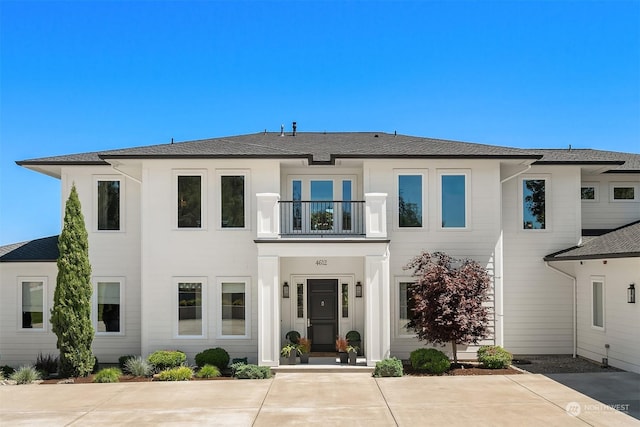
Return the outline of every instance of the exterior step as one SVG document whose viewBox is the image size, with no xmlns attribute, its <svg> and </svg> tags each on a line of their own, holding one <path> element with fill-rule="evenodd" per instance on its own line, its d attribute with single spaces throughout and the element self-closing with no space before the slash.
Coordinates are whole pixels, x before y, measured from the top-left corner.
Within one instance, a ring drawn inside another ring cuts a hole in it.
<svg viewBox="0 0 640 427">
<path fill-rule="evenodd" d="M 315 357 L 311 356 L 309 360 L 309 364 L 303 364 L 299 363 L 299 358 L 296 365 L 286 365 L 282 364 L 277 367 L 273 367 L 272 371 L 276 373 L 282 372 L 283 373 L 289 372 L 290 373 L 372 373 L 375 367 L 366 365 L 366 359 L 362 357 L 358 357 L 356 365 L 340 364 L 336 357 Z"/>
</svg>

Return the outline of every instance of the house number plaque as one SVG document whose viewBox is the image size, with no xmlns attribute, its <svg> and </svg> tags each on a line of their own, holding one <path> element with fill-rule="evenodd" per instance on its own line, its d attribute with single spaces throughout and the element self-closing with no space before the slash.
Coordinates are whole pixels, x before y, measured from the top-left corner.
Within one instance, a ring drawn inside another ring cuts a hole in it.
<svg viewBox="0 0 640 427">
<path fill-rule="evenodd" d="M 328 263 L 327 259 L 317 259 L 315 262 L 316 265 L 319 266 L 327 266 L 328 264 Z"/>
</svg>

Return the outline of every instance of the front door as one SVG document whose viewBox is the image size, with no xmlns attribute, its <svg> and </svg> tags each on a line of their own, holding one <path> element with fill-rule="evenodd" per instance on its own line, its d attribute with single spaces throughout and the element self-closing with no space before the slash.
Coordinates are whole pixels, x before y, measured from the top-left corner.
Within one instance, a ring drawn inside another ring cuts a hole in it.
<svg viewBox="0 0 640 427">
<path fill-rule="evenodd" d="M 337 293 L 338 279 L 307 279 L 307 291 L 308 299 L 307 303 L 309 324 L 307 337 L 308 336 L 312 343 L 311 350 L 319 352 L 331 352 L 335 351 L 335 342 L 338 331 L 337 316 Z"/>
</svg>

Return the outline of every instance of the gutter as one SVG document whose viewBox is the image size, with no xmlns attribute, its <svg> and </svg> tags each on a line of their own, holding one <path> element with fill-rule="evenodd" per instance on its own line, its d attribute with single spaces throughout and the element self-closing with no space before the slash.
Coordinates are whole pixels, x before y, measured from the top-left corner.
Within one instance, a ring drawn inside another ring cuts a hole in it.
<svg viewBox="0 0 640 427">
<path fill-rule="evenodd" d="M 134 177 L 128 173 L 118 168 L 115 164 L 111 164 L 112 168 L 123 175 L 132 180 L 138 183 L 138 184 L 142 184 L 142 181 L 139 179 Z"/>
<path fill-rule="evenodd" d="M 572 306 L 573 328 L 573 352 L 572 357 L 575 358 L 577 357 L 577 312 L 576 308 L 577 304 L 577 282 L 576 277 L 572 276 L 565 272 L 561 270 L 550 265 L 548 261 L 545 260 L 545 266 L 554 271 L 572 280 L 573 296 Z"/>
</svg>

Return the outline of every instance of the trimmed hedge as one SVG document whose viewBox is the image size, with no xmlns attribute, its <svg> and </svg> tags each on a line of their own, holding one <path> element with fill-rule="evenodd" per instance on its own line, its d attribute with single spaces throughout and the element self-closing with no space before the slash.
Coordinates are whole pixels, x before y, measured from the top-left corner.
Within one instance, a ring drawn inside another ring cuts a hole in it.
<svg viewBox="0 0 640 427">
<path fill-rule="evenodd" d="M 450 360 L 443 352 L 433 348 L 423 348 L 412 351 L 410 355 L 411 366 L 415 369 L 424 371 L 435 374 L 440 374 L 446 372 L 450 367 Z"/>
<path fill-rule="evenodd" d="M 511 364 L 512 358 L 512 354 L 499 346 L 494 346 L 488 345 L 486 346 L 481 346 L 477 353 L 478 361 L 485 367 L 491 369 L 500 369 L 507 368 Z"/>
<path fill-rule="evenodd" d="M 163 371 L 169 369 L 178 367 L 182 365 L 186 362 L 186 354 L 177 350 L 173 351 L 161 350 L 153 353 L 149 355 L 147 359 L 149 363 L 151 363 L 156 371 Z"/>
<path fill-rule="evenodd" d="M 196 364 L 198 367 L 202 367 L 208 364 L 218 367 L 218 369 L 222 370 L 226 369 L 229 363 L 230 358 L 228 352 L 222 348 L 218 347 L 217 348 L 207 349 L 200 353 L 196 354 L 195 359 Z"/>
<path fill-rule="evenodd" d="M 398 358 L 393 357 L 391 358 L 384 359 L 376 363 L 376 365 L 373 374 L 374 377 L 399 377 L 403 376 L 403 367 L 402 363 Z"/>
</svg>

